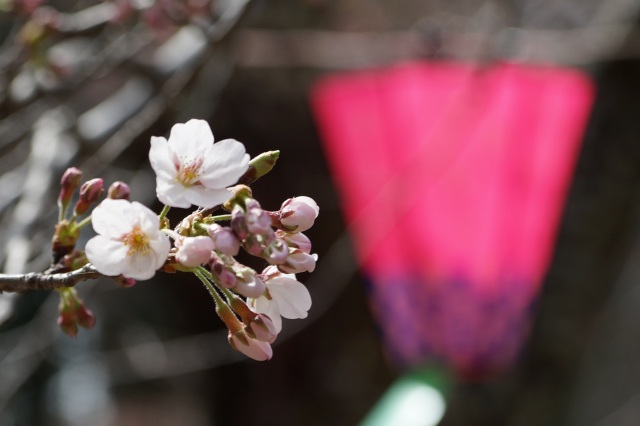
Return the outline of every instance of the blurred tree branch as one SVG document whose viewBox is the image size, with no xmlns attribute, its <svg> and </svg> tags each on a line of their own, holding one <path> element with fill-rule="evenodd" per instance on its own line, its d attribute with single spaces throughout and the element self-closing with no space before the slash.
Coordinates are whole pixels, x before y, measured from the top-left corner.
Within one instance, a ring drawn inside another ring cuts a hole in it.
<svg viewBox="0 0 640 426">
<path fill-rule="evenodd" d="M 21 292 L 35 290 L 52 290 L 63 287 L 71 287 L 80 282 L 99 278 L 103 276 L 91 265 L 87 265 L 79 269 L 71 272 L 50 274 L 44 273 L 8 274 L 0 274 L 0 292 Z"/>
</svg>

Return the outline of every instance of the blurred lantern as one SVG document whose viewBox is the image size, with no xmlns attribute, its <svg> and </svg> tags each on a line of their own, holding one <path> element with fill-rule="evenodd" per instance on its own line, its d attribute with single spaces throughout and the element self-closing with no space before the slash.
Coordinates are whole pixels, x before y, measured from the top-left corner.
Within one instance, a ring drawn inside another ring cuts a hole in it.
<svg viewBox="0 0 640 426">
<path fill-rule="evenodd" d="M 399 366 L 414 367 L 428 360 L 442 360 L 464 375 L 486 375 L 506 369 L 515 361 L 528 330 L 532 307 L 551 258 L 555 235 L 593 97 L 593 87 L 586 77 L 575 70 L 499 63 L 484 67 L 467 63 L 409 63 L 384 70 L 358 72 L 324 78 L 313 90 L 312 101 L 334 177 L 341 192 L 342 205 L 361 265 L 371 280 L 371 306 L 378 320 L 389 355 Z"/>
</svg>

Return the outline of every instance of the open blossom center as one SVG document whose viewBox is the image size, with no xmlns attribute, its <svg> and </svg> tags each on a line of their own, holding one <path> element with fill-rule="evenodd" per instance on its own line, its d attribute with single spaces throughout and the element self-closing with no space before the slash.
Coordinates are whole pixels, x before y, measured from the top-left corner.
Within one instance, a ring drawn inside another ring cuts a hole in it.
<svg viewBox="0 0 640 426">
<path fill-rule="evenodd" d="M 191 186 L 196 183 L 203 171 L 202 169 L 203 159 L 199 158 L 199 159 L 183 161 L 180 166 L 177 177 L 176 179 L 185 186 Z"/>
<path fill-rule="evenodd" d="M 123 243 L 128 247 L 127 255 L 132 255 L 138 253 L 145 255 L 150 253 L 151 249 L 149 245 L 149 240 L 146 234 L 136 225 L 130 233 L 126 234 L 123 239 Z"/>
</svg>

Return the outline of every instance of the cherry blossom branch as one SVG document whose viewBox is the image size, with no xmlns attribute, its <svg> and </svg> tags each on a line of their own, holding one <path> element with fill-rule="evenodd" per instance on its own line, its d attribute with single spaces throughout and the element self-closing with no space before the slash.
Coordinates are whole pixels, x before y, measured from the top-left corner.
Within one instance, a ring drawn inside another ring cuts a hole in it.
<svg viewBox="0 0 640 426">
<path fill-rule="evenodd" d="M 0 292 L 23 292 L 35 290 L 52 290 L 64 287 L 71 287 L 80 282 L 103 277 L 92 265 L 88 264 L 81 268 L 71 272 L 50 274 L 44 273 L 8 274 L 0 274 Z"/>
</svg>

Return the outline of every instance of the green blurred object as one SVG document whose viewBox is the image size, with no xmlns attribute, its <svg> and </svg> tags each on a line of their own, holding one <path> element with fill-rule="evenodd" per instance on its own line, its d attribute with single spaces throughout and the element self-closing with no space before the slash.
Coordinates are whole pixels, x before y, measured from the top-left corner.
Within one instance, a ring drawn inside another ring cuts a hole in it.
<svg viewBox="0 0 640 426">
<path fill-rule="evenodd" d="M 430 366 L 425 368 L 412 371 L 401 376 L 393 383 L 372 409 L 360 425 L 361 426 L 436 426 L 444 415 L 446 408 L 446 402 L 445 397 L 448 393 L 451 381 L 448 373 L 441 367 Z"/>
</svg>

